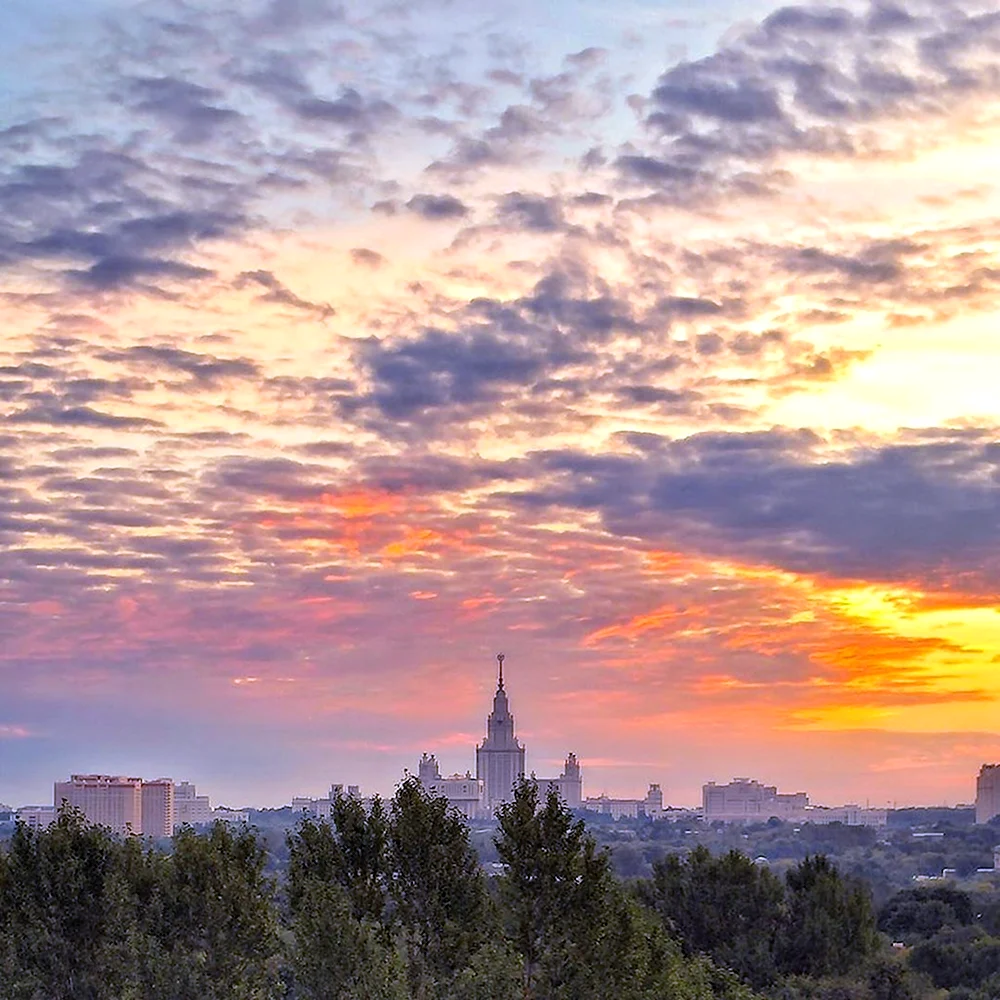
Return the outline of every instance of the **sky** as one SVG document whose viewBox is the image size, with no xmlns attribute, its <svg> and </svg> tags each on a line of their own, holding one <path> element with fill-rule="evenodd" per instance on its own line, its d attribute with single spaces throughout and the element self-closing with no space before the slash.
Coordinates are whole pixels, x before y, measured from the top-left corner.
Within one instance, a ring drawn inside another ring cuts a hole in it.
<svg viewBox="0 0 1000 1000">
<path fill-rule="evenodd" d="M 814 7 L 727 0 L 333 2 L 329 0 L 6 0 L 0 20 L 0 801 L 48 802 L 53 781 L 79 771 L 175 776 L 230 804 L 278 805 L 341 781 L 386 794 L 426 750 L 449 772 L 473 768 L 503 651 L 512 710 L 533 772 L 551 776 L 576 751 L 588 795 L 640 796 L 657 781 L 671 804 L 697 804 L 702 783 L 746 775 L 824 803 L 918 804 L 970 802 L 979 765 L 1000 759 L 1000 340 L 1000 12 L 979 0 L 894 0 Z"/>
</svg>

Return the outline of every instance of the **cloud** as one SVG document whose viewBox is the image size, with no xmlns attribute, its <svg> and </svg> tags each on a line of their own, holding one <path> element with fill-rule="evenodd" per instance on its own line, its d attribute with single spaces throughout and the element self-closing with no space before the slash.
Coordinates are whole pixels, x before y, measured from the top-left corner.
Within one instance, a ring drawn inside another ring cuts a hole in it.
<svg viewBox="0 0 1000 1000">
<path fill-rule="evenodd" d="M 611 531 L 653 539 L 681 537 L 701 551 L 738 551 L 747 559 L 764 561 L 793 571 L 820 572 L 872 580 L 918 580 L 930 584 L 966 574 L 972 587 L 988 585 L 1000 575 L 1000 554 L 983 540 L 1000 537 L 1000 457 L 991 432 L 923 435 L 904 442 L 857 450 L 847 457 L 824 456 L 814 433 L 777 430 L 771 432 L 703 434 L 676 441 L 646 437 L 633 440 L 641 456 L 553 454 L 544 463 L 563 483 L 530 497 L 533 504 L 541 497 L 559 505 L 598 510 Z"/>
<path fill-rule="evenodd" d="M 986 44 L 1000 32 L 1000 20 L 994 11 L 976 9 L 976 4 L 940 5 L 913 3 L 915 12 L 877 1 L 858 11 L 831 7 L 782 7 L 715 53 L 666 70 L 651 93 L 645 122 L 651 139 L 621 153 L 616 163 L 623 176 L 640 184 L 657 188 L 670 199 L 699 198 L 713 201 L 725 193 L 772 192 L 792 179 L 771 172 L 790 153 L 836 158 L 907 154 L 916 143 L 935 143 L 935 126 L 945 114 L 956 114 L 995 91 L 997 67 L 981 57 Z M 928 125 L 922 136 L 915 131 L 918 122 Z"/>
<path fill-rule="evenodd" d="M 406 203 L 407 209 L 429 220 L 450 220 L 464 218 L 469 212 L 468 207 L 459 199 L 451 195 L 416 194 Z"/>
</svg>

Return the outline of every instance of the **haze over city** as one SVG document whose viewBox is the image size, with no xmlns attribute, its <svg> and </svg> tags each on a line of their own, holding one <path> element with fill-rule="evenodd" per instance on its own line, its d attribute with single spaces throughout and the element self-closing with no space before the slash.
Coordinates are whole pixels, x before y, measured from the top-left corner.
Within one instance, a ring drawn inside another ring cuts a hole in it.
<svg viewBox="0 0 1000 1000">
<path fill-rule="evenodd" d="M 995 327 L 1000 273 L 1000 15 L 988 1 L 918 0 L 796 7 L 741 0 L 415 2 L 5 0 L 0 23 L 0 645 L 0 800 L 48 801 L 54 780 L 85 772 L 188 778 L 223 803 L 277 805 L 344 781 L 386 794 L 426 750 L 449 772 L 470 769 L 496 684 L 494 653 L 506 652 L 506 689 L 534 770 L 555 775 L 570 750 L 580 758 L 589 794 L 640 796 L 656 781 L 670 804 L 697 804 L 703 782 L 748 775 L 826 803 L 970 803 L 981 763 L 999 760 L 1000 354 Z"/>
</svg>

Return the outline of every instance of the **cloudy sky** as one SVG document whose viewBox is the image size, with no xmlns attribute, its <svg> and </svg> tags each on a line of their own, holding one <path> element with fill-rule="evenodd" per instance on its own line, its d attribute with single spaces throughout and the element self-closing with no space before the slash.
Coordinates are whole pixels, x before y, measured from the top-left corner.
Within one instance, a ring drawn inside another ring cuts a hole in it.
<svg viewBox="0 0 1000 1000">
<path fill-rule="evenodd" d="M 1000 758 L 1000 342 L 1000 14 L 989 0 L 883 0 L 839 6 L 777 6 L 756 0 L 492 0 L 176 0 L 4 0 L 0 35 L 0 800 L 47 801 L 53 779 L 84 769 L 191 778 L 220 801 L 278 804 L 342 780 L 385 792 L 425 749 L 449 771 L 472 768 L 494 684 L 494 652 L 506 652 L 512 707 L 534 771 L 553 774 L 568 749 L 582 757 L 587 793 L 638 794 L 658 780 L 672 803 L 698 802 L 703 781 L 750 775 L 825 802 L 968 802 L 980 763 Z"/>
</svg>

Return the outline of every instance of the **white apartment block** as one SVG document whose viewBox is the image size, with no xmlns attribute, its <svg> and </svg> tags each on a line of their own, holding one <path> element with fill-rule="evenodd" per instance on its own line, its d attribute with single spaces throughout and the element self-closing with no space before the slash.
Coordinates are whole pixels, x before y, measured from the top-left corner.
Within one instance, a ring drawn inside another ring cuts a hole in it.
<svg viewBox="0 0 1000 1000">
<path fill-rule="evenodd" d="M 660 784 L 651 784 L 645 799 L 628 799 L 610 798 L 605 794 L 585 799 L 581 805 L 584 809 L 603 815 L 608 815 L 617 820 L 623 818 L 634 819 L 643 816 L 653 819 L 660 819 L 664 814 L 662 790 Z"/>
</svg>

